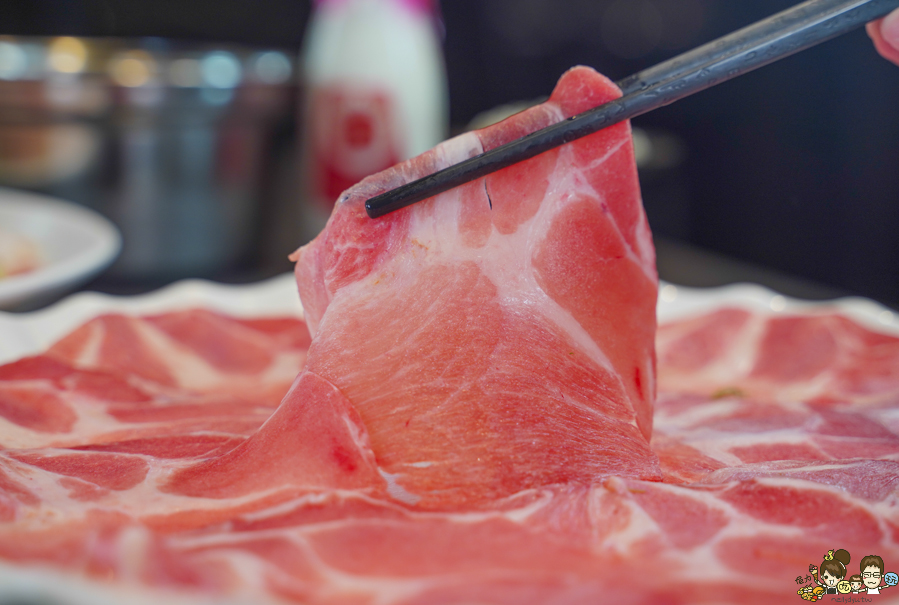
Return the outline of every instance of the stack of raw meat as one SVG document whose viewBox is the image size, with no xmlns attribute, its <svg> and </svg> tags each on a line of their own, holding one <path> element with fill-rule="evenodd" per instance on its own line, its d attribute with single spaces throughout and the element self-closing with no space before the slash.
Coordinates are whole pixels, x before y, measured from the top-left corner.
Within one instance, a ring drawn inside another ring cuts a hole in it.
<svg viewBox="0 0 899 605">
<path fill-rule="evenodd" d="M 820 565 L 827 551 L 843 547 L 857 560 L 871 553 L 899 566 L 899 338 L 869 331 L 838 315 L 770 316 L 727 308 L 655 328 L 657 282 L 651 238 L 640 200 L 628 125 L 624 123 L 374 222 L 365 216 L 362 203 L 370 196 L 618 96 L 611 82 L 584 67 L 567 72 L 548 102 L 489 129 L 464 135 L 360 184 L 343 195 L 324 233 L 295 256 L 305 319 L 234 319 L 199 309 L 146 317 L 102 316 L 75 331 L 42 354 L 0 367 L 0 553 L 6 569 L 26 569 L 67 585 L 67 600 L 89 602 L 99 594 L 262 603 L 735 603 L 796 601 L 810 564 Z"/>
</svg>

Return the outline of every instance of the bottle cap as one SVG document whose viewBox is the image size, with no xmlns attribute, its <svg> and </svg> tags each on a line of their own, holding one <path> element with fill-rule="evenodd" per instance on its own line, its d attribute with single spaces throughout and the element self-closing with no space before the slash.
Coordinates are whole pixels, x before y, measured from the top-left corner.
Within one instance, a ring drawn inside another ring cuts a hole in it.
<svg viewBox="0 0 899 605">
<path fill-rule="evenodd" d="M 437 10 L 437 0 L 391 0 L 398 2 L 410 10 L 430 14 L 435 14 Z M 315 5 L 319 6 L 328 4 L 332 5 L 342 3 L 349 0 L 314 0 Z"/>
<path fill-rule="evenodd" d="M 431 14 L 435 13 L 436 11 L 437 0 L 401 0 L 399 1 L 411 10 L 415 10 Z"/>
</svg>

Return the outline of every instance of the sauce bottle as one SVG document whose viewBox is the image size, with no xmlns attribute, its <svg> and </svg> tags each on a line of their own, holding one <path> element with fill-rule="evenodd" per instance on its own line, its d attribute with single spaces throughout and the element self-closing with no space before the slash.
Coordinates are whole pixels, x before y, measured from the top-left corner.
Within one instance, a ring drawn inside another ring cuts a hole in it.
<svg viewBox="0 0 899 605">
<path fill-rule="evenodd" d="M 322 227 L 340 193 L 365 177 L 425 151 L 444 139 L 448 129 L 448 95 L 437 14 L 437 0 L 316 0 L 304 42 L 301 63 L 304 74 L 304 102 L 301 134 L 303 145 L 301 174 L 307 235 L 312 236 Z"/>
</svg>

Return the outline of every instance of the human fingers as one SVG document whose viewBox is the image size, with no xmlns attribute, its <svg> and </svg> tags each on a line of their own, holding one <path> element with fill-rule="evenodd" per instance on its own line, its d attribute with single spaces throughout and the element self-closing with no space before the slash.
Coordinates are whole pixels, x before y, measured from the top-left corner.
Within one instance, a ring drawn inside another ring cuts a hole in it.
<svg viewBox="0 0 899 605">
<path fill-rule="evenodd" d="M 866 28 L 869 35 L 872 39 L 877 50 L 883 57 L 898 65 L 899 65 L 899 10 L 895 10 L 884 18 L 873 22 L 869 23 Z"/>
</svg>

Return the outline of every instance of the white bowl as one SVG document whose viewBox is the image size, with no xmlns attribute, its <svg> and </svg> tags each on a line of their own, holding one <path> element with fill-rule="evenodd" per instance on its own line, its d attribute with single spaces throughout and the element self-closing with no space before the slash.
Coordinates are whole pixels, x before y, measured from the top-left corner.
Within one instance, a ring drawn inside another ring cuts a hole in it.
<svg viewBox="0 0 899 605">
<path fill-rule="evenodd" d="M 109 265 L 117 256 L 121 248 L 121 236 L 111 222 L 87 208 L 46 196 L 10 189 L 0 188 L 0 225 L 6 230 L 21 234 L 32 240 L 38 246 L 42 264 L 33 271 L 0 279 L 0 309 L 9 309 L 46 302 L 83 283 Z"/>
</svg>

